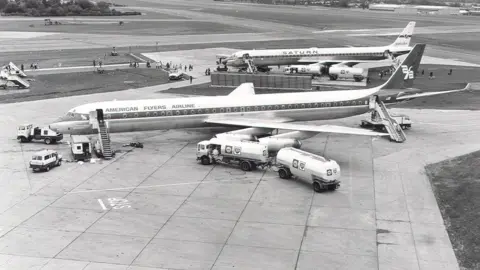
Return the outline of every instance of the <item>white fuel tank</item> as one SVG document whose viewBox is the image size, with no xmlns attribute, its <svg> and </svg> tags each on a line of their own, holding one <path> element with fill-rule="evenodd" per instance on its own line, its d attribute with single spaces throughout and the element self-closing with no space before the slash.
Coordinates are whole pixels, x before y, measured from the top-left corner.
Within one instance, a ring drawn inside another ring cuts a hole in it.
<svg viewBox="0 0 480 270">
<path fill-rule="evenodd" d="M 321 65 L 317 64 L 313 64 L 309 65 L 294 65 L 287 67 L 285 67 L 284 72 L 286 74 L 297 74 L 295 73 L 302 74 L 307 74 L 320 75 L 321 73 Z"/>
<path fill-rule="evenodd" d="M 277 154 L 276 159 L 277 164 L 288 167 L 293 175 L 305 180 L 312 180 L 313 177 L 327 181 L 339 180 L 341 174 L 339 165 L 336 161 L 327 159 L 323 157 L 291 147 L 281 149 Z"/>
<path fill-rule="evenodd" d="M 211 145 L 220 145 L 220 155 L 229 156 L 239 158 L 254 159 L 263 162 L 268 162 L 268 149 L 266 145 L 260 144 L 257 142 L 241 141 L 223 140 L 215 139 L 211 139 L 209 143 Z"/>
<path fill-rule="evenodd" d="M 329 68 L 329 75 L 334 78 L 351 79 L 355 79 L 355 80 L 359 81 L 363 80 L 366 75 L 366 73 L 364 69 L 360 68 L 351 68 L 353 67 L 338 66 L 334 65 Z"/>
</svg>

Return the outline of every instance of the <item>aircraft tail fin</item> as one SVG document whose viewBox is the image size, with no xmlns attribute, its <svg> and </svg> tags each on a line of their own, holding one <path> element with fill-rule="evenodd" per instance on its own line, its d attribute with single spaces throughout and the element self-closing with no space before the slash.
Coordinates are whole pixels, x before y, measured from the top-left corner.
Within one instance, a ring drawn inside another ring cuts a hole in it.
<svg viewBox="0 0 480 270">
<path fill-rule="evenodd" d="M 387 82 L 377 88 L 380 90 L 383 89 L 395 89 L 410 88 L 413 86 L 413 82 L 416 75 L 424 52 L 426 45 L 424 44 L 416 44 L 410 52 L 396 69 L 395 71 L 387 81 Z"/>
<path fill-rule="evenodd" d="M 403 30 L 395 41 L 395 42 L 390 45 L 390 47 L 402 47 L 409 46 L 414 30 L 416 23 L 415 21 L 412 21 L 408 23 L 408 24 Z"/>
</svg>

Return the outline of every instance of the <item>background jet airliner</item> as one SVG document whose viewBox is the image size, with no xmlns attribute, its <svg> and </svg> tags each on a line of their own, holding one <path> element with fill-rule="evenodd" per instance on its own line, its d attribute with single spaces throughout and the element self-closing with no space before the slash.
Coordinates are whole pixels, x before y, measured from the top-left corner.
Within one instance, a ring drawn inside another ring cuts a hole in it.
<svg viewBox="0 0 480 270">
<path fill-rule="evenodd" d="M 110 132 L 126 132 L 216 126 L 238 127 L 243 128 L 221 136 L 264 136 L 273 130 L 289 130 L 289 132 L 261 139 L 266 140 L 281 140 L 284 145 L 293 145 L 300 139 L 305 139 L 322 132 L 374 136 L 379 136 L 384 134 L 362 129 L 331 125 L 311 125 L 290 123 L 296 121 L 306 121 L 341 118 L 362 114 L 371 110 L 372 102 L 376 102 L 374 97 L 387 89 L 399 89 L 411 86 L 423 54 L 426 44 L 417 44 L 385 84 L 370 89 L 296 93 L 266 94 L 256 95 L 252 83 L 244 83 L 227 96 L 199 97 L 164 99 L 110 101 L 86 104 L 73 108 L 64 116 L 49 127 L 64 134 L 91 134 L 96 132 L 92 127 L 92 122 L 97 121 L 90 113 L 98 109 L 103 110 L 106 123 Z M 467 90 L 468 88 L 443 92 L 432 92 L 419 94 L 397 93 L 380 97 L 385 104 L 391 104 L 419 97 L 436 95 Z"/>
<path fill-rule="evenodd" d="M 256 68 L 261 71 L 268 71 L 270 66 L 301 64 L 319 64 L 323 66 L 323 73 L 328 74 L 328 68 L 333 65 L 338 65 L 350 67 L 356 64 L 374 61 L 389 59 L 393 60 L 397 56 L 411 52 L 410 42 L 415 28 L 415 22 L 410 22 L 404 29 L 393 43 L 387 46 L 365 47 L 326 48 L 283 49 L 267 50 L 244 50 L 236 52 L 231 55 L 217 55 L 219 62 L 225 65 L 241 69 L 247 69 L 248 65 L 246 58 L 251 59 Z"/>
</svg>

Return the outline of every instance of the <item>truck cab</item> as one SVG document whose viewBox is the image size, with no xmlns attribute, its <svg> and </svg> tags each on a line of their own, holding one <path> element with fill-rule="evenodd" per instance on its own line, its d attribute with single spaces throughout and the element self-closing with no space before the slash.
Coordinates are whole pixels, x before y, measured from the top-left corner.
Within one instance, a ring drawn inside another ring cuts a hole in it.
<svg viewBox="0 0 480 270">
<path fill-rule="evenodd" d="M 47 127 L 41 128 L 35 127 L 31 124 L 25 124 L 18 127 L 17 134 L 17 140 L 20 140 L 22 142 L 29 142 L 33 140 L 43 140 L 47 144 L 55 143 L 63 139 L 63 134 L 54 131 Z"/>
<path fill-rule="evenodd" d="M 62 161 L 62 156 L 60 155 L 55 151 L 51 150 L 44 150 L 34 154 L 30 162 L 30 168 L 32 168 L 34 172 L 35 171 L 36 171 L 44 170 L 49 171 L 51 167 L 60 166 Z"/>
</svg>

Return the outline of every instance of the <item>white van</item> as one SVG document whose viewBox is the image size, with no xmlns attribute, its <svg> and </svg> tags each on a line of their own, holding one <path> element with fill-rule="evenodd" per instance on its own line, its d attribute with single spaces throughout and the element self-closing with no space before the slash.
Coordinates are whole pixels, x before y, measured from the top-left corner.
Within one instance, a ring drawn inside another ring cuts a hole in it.
<svg viewBox="0 0 480 270">
<path fill-rule="evenodd" d="M 35 171 L 45 170 L 48 171 L 53 167 L 60 166 L 62 161 L 62 156 L 57 153 L 56 151 L 50 150 L 44 150 L 34 154 L 30 162 L 30 168 L 32 168 L 34 172 Z"/>
</svg>

